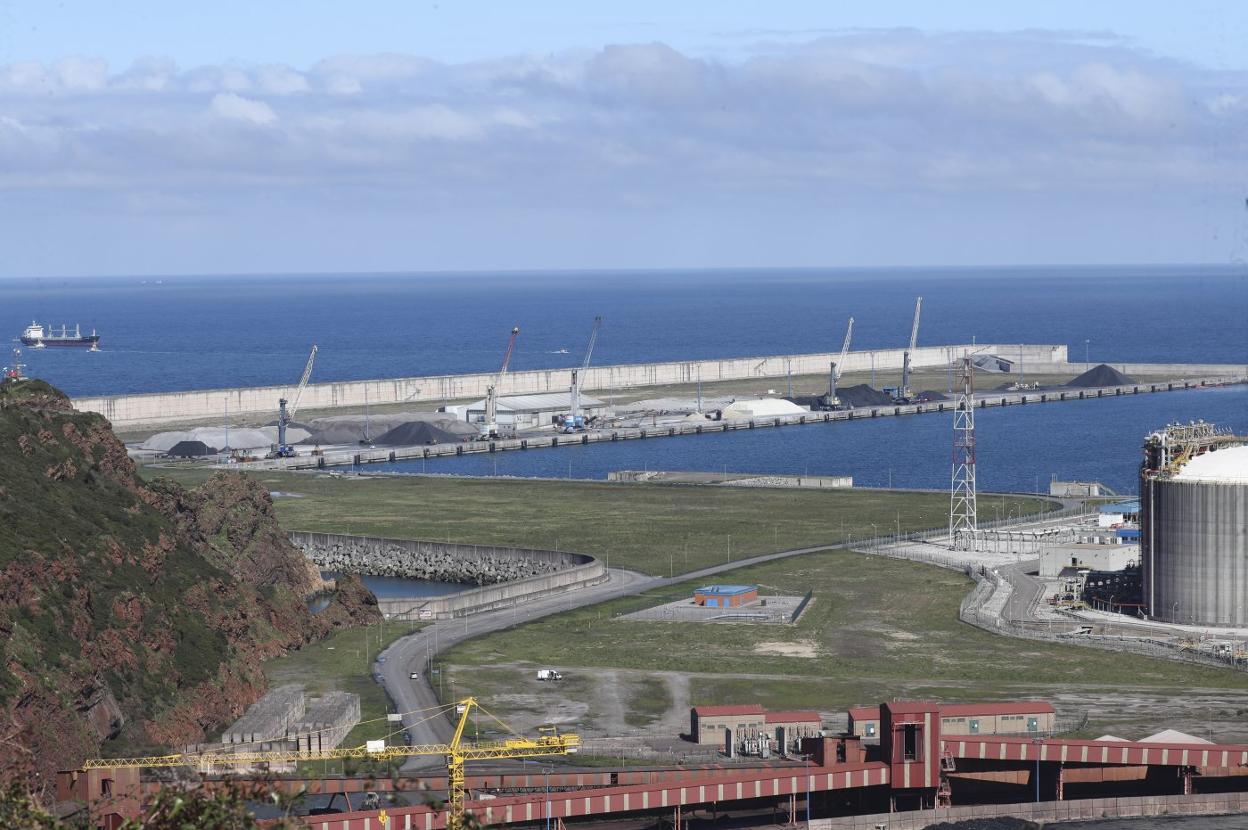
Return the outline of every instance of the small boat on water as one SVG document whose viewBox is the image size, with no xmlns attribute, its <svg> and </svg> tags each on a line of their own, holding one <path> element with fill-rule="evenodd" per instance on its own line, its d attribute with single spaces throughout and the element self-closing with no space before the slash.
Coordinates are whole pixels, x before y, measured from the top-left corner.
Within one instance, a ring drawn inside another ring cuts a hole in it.
<svg viewBox="0 0 1248 830">
<path fill-rule="evenodd" d="M 59 332 L 50 326 L 46 327 L 33 321 L 30 325 L 26 327 L 20 339 L 22 344 L 30 348 L 37 349 L 52 347 L 76 347 L 87 348 L 92 351 L 98 351 L 98 344 L 100 337 L 94 330 L 88 335 L 82 334 L 79 326 L 75 325 L 74 331 L 70 332 L 67 325 L 63 324 Z"/>
</svg>

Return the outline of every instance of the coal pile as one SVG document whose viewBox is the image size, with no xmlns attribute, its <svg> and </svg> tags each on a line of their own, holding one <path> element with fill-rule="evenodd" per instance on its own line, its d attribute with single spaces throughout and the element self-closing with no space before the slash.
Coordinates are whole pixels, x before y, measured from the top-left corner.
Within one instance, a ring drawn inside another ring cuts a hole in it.
<svg viewBox="0 0 1248 830">
<path fill-rule="evenodd" d="M 951 400 L 950 396 L 944 393 L 932 390 L 926 390 L 918 393 L 915 397 L 915 400 L 920 403 L 939 402 L 947 401 Z"/>
<path fill-rule="evenodd" d="M 1042 825 L 1020 818 L 1005 816 L 1001 817 L 982 818 L 940 823 L 929 825 L 924 830 L 1040 830 Z"/>
<path fill-rule="evenodd" d="M 392 446 L 433 445 L 431 444 L 457 443 L 463 440 L 462 436 L 432 423 L 421 421 L 414 421 L 401 424 L 389 430 L 375 439 L 376 445 Z"/>
<path fill-rule="evenodd" d="M 1132 385 L 1138 382 L 1132 378 L 1105 364 L 1100 364 L 1078 376 L 1069 382 L 1067 386 L 1084 388 Z"/>
<path fill-rule="evenodd" d="M 893 403 L 891 397 L 865 384 L 861 384 L 844 388 L 838 388 L 837 395 L 842 405 L 856 408 L 889 405 Z"/>
</svg>

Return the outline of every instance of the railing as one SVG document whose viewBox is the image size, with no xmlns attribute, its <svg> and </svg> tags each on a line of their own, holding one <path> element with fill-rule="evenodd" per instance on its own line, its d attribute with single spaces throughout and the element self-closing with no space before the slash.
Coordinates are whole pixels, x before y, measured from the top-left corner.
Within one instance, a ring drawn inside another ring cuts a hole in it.
<svg viewBox="0 0 1248 830">
<path fill-rule="evenodd" d="M 1074 634 L 1066 625 L 1079 626 L 1078 620 L 1056 626 L 1052 622 L 1027 625 L 1003 616 L 989 607 L 989 601 L 998 590 L 1012 590 L 1010 585 L 990 569 L 983 566 L 976 566 L 966 571 L 978 584 L 960 603 L 959 620 L 991 633 L 1029 640 L 1078 645 L 1194 664 L 1248 671 L 1248 660 L 1230 655 L 1223 655 L 1193 650 L 1179 643 L 1142 636 L 1095 634 Z"/>
</svg>

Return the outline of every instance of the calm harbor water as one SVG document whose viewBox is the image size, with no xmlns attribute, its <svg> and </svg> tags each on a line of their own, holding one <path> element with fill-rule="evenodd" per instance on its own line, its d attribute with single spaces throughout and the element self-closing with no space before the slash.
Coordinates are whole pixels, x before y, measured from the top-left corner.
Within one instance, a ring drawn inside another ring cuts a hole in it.
<svg viewBox="0 0 1248 830">
<path fill-rule="evenodd" d="M 625 469 L 722 471 L 779 474 L 852 475 L 857 486 L 943 489 L 949 486 L 952 434 L 949 414 L 910 416 L 597 444 L 371 465 L 361 468 L 369 471 L 605 479 L 609 471 Z M 977 410 L 978 480 L 981 491 L 1047 491 L 1049 479 L 1099 480 L 1123 494 L 1136 493 L 1140 448 L 1145 434 L 1170 422 L 1204 419 L 1248 433 L 1248 387 L 1237 386 L 1114 398 Z"/>
</svg>

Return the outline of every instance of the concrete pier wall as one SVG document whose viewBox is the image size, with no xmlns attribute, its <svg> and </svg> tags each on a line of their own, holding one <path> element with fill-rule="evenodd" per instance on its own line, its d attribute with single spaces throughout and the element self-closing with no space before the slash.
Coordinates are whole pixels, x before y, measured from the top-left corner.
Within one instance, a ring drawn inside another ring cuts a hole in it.
<svg viewBox="0 0 1248 830">
<path fill-rule="evenodd" d="M 608 578 L 606 567 L 600 560 L 586 554 L 502 546 L 463 545 L 451 543 L 295 531 L 288 535 L 315 563 L 327 551 L 360 551 L 359 566 L 370 569 L 352 571 L 358 573 L 375 573 L 382 567 L 384 575 L 418 576 L 419 570 L 403 574 L 393 569 L 394 556 L 431 557 L 440 562 L 447 557 L 460 558 L 465 564 L 462 569 L 466 574 L 475 567 L 489 565 L 491 574 L 497 574 L 499 560 L 510 558 L 515 560 L 520 571 L 531 570 L 537 562 L 544 568 L 555 568 L 539 575 L 513 579 L 444 596 L 379 598 L 379 608 L 389 618 L 416 619 L 449 619 L 495 609 L 517 606 L 530 599 L 598 584 Z M 369 560 L 368 551 L 372 552 L 376 562 Z"/>
<path fill-rule="evenodd" d="M 73 402 L 76 409 L 100 413 L 121 429 L 223 417 L 260 414 L 274 415 L 278 399 L 291 390 L 288 386 L 242 388 L 77 398 Z M 774 377 L 826 373 L 839 352 L 590 367 L 584 381 L 586 391 L 600 392 L 640 387 Z M 494 375 L 485 373 L 310 384 L 304 391 L 299 405 L 303 411 L 369 405 L 414 404 L 483 397 Z M 970 350 L 1023 362 L 1027 372 L 1067 363 L 1066 345 L 1008 344 L 959 344 L 917 348 L 912 358 L 913 367 L 945 367 L 952 360 Z M 505 395 L 565 391 L 570 387 L 571 368 L 511 372 L 504 378 L 500 392 Z M 842 371 L 900 372 L 903 349 L 849 352 Z M 879 383 L 888 386 L 887 377 Z"/>
</svg>

